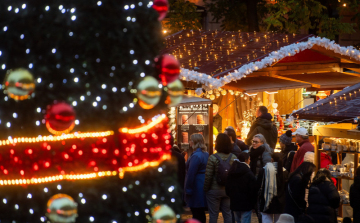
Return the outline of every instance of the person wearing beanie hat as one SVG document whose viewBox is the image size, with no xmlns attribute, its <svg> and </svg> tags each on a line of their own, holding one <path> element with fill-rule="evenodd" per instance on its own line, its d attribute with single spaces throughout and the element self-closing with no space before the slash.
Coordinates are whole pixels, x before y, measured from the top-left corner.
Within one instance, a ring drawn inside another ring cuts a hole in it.
<svg viewBox="0 0 360 223">
<path fill-rule="evenodd" d="M 281 135 L 279 139 L 279 143 L 281 148 L 281 152 L 283 159 L 283 165 L 285 169 L 289 172 L 290 172 L 291 167 L 293 158 L 298 147 L 294 144 L 296 143 L 292 143 L 292 132 L 293 131 L 289 130 L 285 132 L 287 133 Z"/>
<path fill-rule="evenodd" d="M 294 217 L 292 215 L 288 214 L 281 214 L 277 222 L 275 223 L 294 223 L 295 221 L 294 222 Z"/>
</svg>

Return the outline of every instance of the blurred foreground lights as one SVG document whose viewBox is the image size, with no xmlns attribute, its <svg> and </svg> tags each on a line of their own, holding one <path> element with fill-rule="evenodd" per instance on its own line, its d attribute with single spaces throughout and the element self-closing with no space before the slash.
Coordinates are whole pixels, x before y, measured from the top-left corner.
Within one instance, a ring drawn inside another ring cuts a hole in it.
<svg viewBox="0 0 360 223">
<path fill-rule="evenodd" d="M 107 199 L 107 195 L 105 194 L 103 194 L 102 197 L 103 200 L 106 200 Z"/>
<path fill-rule="evenodd" d="M 101 6 L 102 4 L 101 0 L 100 2 L 99 0 L 97 3 L 98 6 Z"/>
<path fill-rule="evenodd" d="M 43 217 L 40 218 L 41 222 L 45 222 L 45 218 Z"/>
<path fill-rule="evenodd" d="M 81 200 L 82 205 L 83 204 L 87 203 L 86 202 L 86 201 L 83 197 Z"/>
<path fill-rule="evenodd" d="M 45 187 L 44 190 L 45 194 L 46 193 L 48 192 L 48 188 Z"/>
<path fill-rule="evenodd" d="M 35 214 L 34 213 L 33 209 L 29 209 L 29 213 L 31 214 Z"/>
<path fill-rule="evenodd" d="M 7 202 L 7 201 L 4 197 L 3 202 L 5 205 Z"/>
<path fill-rule="evenodd" d="M 79 197 L 81 197 L 82 199 L 83 195 L 82 193 L 81 193 L 79 193 Z"/>
<path fill-rule="evenodd" d="M 171 202 L 174 203 L 175 201 L 175 199 L 173 198 L 171 198 Z"/>
<path fill-rule="evenodd" d="M 17 204 L 15 204 L 15 209 L 18 210 L 19 209 L 19 205 Z"/>
<path fill-rule="evenodd" d="M 139 216 L 139 212 L 137 211 L 133 214 L 135 214 L 135 216 Z"/>
<path fill-rule="evenodd" d="M 94 220 L 94 217 L 90 216 L 89 219 L 90 222 L 94 222 L 95 218 Z"/>
<path fill-rule="evenodd" d="M 97 106 L 97 102 L 93 102 L 92 104 L 94 108 L 95 107 Z"/>
<path fill-rule="evenodd" d="M 154 193 L 152 196 L 152 199 L 156 199 L 157 197 Z"/>
<path fill-rule="evenodd" d="M 62 186 L 61 188 L 61 185 L 57 185 L 57 189 L 60 190 L 61 190 Z"/>
</svg>

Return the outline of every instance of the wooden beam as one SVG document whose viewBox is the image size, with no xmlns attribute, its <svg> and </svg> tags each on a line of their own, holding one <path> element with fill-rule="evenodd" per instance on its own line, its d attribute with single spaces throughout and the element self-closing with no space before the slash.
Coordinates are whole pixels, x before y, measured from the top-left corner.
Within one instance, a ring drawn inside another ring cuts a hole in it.
<svg viewBox="0 0 360 223">
<path fill-rule="evenodd" d="M 340 63 L 340 67 L 343 68 L 360 68 L 360 64 L 350 63 Z"/>
<path fill-rule="evenodd" d="M 309 84 L 313 87 L 316 88 L 320 88 L 320 85 L 318 84 L 308 82 L 295 79 L 282 76 L 271 74 L 271 77 L 279 79 L 291 81 L 296 82 L 302 83 Z"/>
<path fill-rule="evenodd" d="M 341 72 L 342 74 L 349 75 L 353 76 L 360 77 L 360 74 L 348 72 Z"/>
<path fill-rule="evenodd" d="M 354 63 L 359 64 L 360 64 L 360 61 L 358 61 L 348 56 L 339 54 L 334 52 L 331 50 L 326 49 L 326 48 L 315 45 L 310 49 L 312 50 L 319 53 L 323 54 L 330 57 L 337 58 L 345 59 Z"/>
<path fill-rule="evenodd" d="M 245 90 L 240 88 L 236 87 L 236 83 L 232 82 L 231 85 L 227 84 L 227 85 L 222 86 L 222 88 L 228 90 L 232 90 L 241 92 L 245 92 Z"/>
<path fill-rule="evenodd" d="M 271 72 L 271 74 L 278 75 L 293 75 L 302 74 L 319 73 L 337 72 L 341 72 L 341 68 L 337 67 L 329 67 L 327 68 L 308 69 L 301 69 L 293 70 L 275 71 Z"/>
</svg>

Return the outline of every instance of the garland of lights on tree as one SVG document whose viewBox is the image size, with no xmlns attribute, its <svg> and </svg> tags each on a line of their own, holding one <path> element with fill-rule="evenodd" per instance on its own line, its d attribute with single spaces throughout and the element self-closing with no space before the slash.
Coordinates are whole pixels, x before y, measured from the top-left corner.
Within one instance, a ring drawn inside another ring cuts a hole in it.
<svg viewBox="0 0 360 223">
<path fill-rule="evenodd" d="M 180 217 L 182 203 L 176 179 L 176 169 L 171 158 L 171 138 L 167 115 L 168 109 L 182 101 L 183 85 L 179 79 L 180 65 L 171 55 L 158 55 L 162 46 L 161 27 L 159 21 L 165 17 L 168 10 L 167 0 L 144 1 L 140 0 L 60 0 L 34 1 L 2 0 L 0 4 L 0 72 L 3 76 L 0 117 L 0 161 L 0 182 L 1 222 L 99 222 L 103 223 L 132 222 L 176 222 Z"/>
</svg>

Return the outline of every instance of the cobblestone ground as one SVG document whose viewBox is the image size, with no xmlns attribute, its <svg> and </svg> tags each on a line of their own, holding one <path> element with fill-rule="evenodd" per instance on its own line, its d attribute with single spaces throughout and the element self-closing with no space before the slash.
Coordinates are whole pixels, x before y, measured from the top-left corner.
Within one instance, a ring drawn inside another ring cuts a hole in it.
<svg viewBox="0 0 360 223">
<path fill-rule="evenodd" d="M 182 220 L 190 219 L 192 216 L 190 211 L 186 211 L 181 217 L 182 217 Z M 251 223 L 258 223 L 258 220 L 255 214 L 253 212 L 252 216 Z M 219 217 L 217 223 L 224 223 L 224 221 L 221 213 L 220 212 Z M 210 214 L 206 213 L 207 221 L 207 223 L 209 222 L 209 215 Z"/>
</svg>

